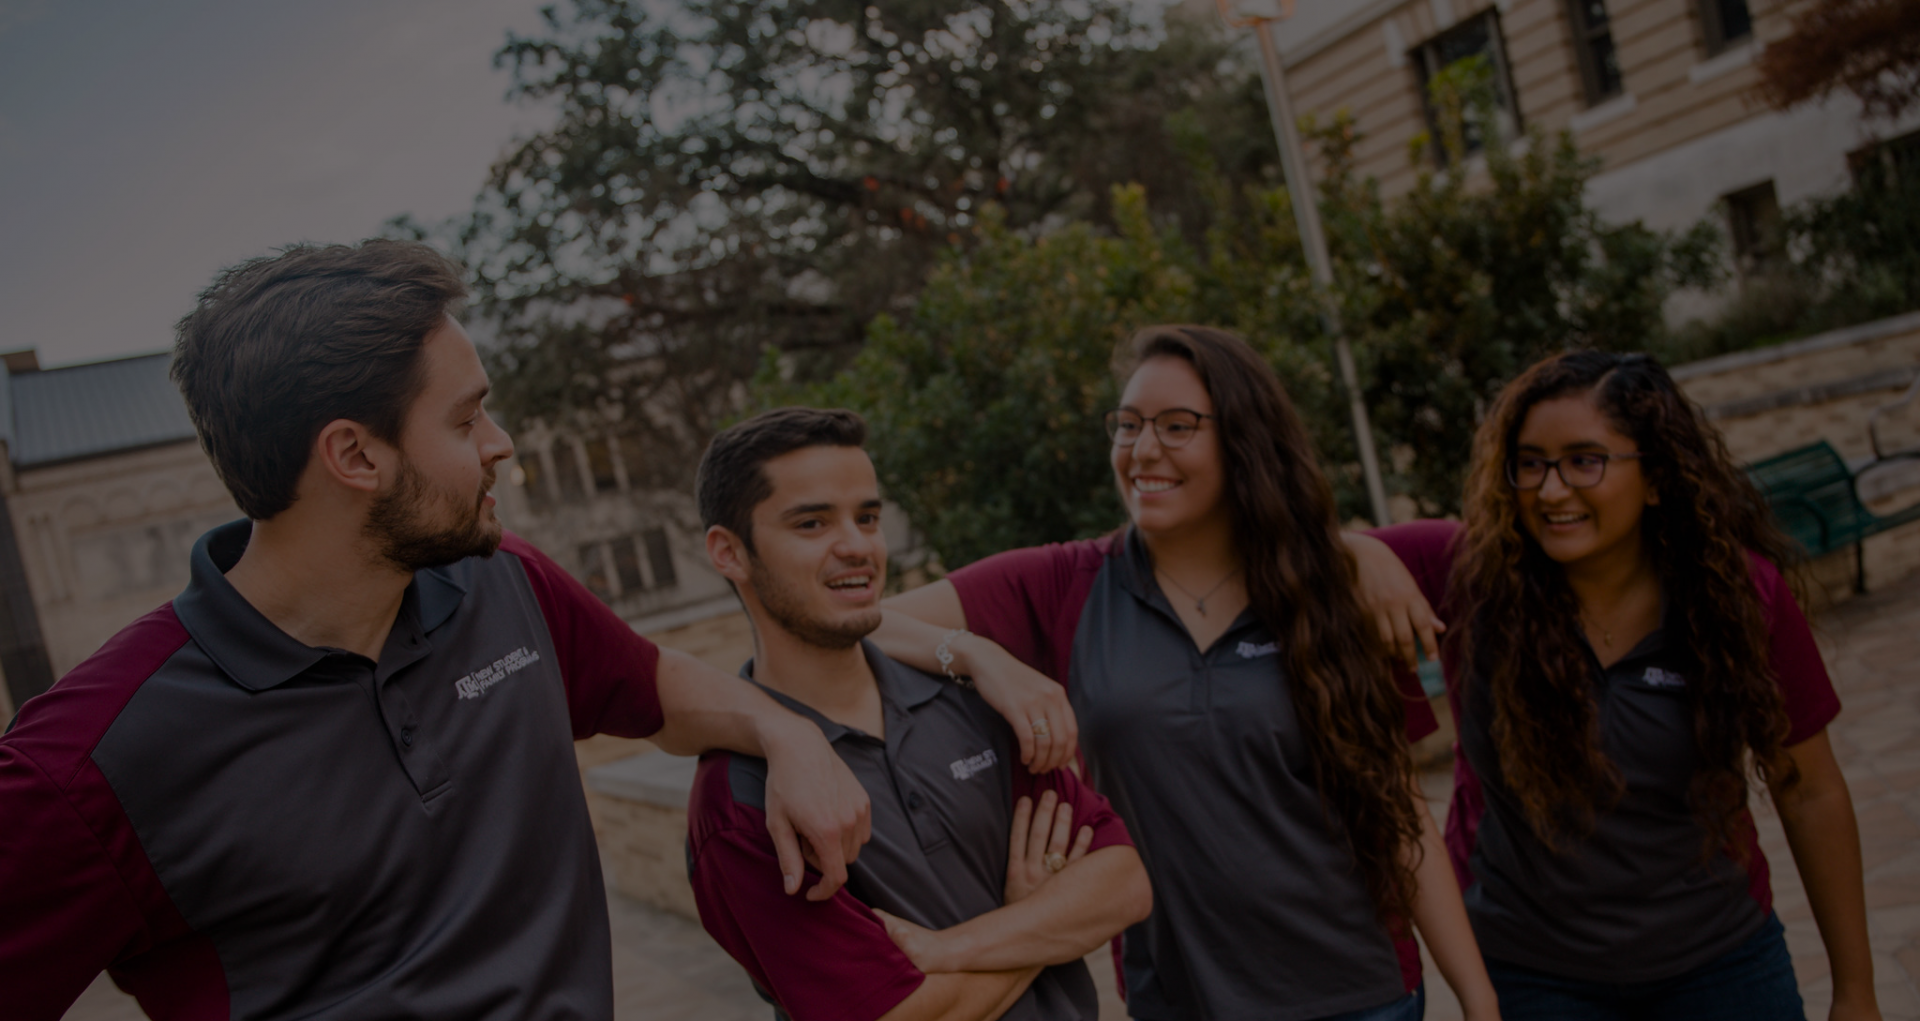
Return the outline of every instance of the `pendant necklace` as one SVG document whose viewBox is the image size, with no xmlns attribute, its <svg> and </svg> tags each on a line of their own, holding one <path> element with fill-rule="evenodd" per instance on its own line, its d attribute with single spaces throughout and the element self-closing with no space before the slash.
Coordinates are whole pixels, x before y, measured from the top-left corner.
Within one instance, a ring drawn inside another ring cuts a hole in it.
<svg viewBox="0 0 1920 1021">
<path fill-rule="evenodd" d="M 1197 612 L 1204 618 L 1207 614 L 1206 601 L 1240 573 L 1240 568 L 1236 568 L 1226 576 L 1205 594 L 1197 597 L 1182 586 L 1164 571 L 1155 571 L 1159 576 L 1188 598 L 1194 601 Z"/>
<path fill-rule="evenodd" d="M 1604 647 L 1610 652 L 1613 639 L 1611 631 L 1583 611 L 1582 618 L 1587 624 L 1600 632 Z"/>
</svg>

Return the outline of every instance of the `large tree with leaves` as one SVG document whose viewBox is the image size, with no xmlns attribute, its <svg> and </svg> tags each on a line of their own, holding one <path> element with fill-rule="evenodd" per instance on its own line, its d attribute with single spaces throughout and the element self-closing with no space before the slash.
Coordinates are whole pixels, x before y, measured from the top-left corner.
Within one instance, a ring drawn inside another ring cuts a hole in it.
<svg viewBox="0 0 1920 1021">
<path fill-rule="evenodd" d="M 842 373 L 821 384 L 792 379 L 790 359 L 769 358 L 755 393 L 760 404 L 819 403 L 857 408 L 875 425 L 868 445 L 888 493 L 903 506 L 949 569 L 1003 549 L 1100 534 L 1120 523 L 1100 420 L 1117 398 L 1110 357 L 1132 330 L 1155 322 L 1199 322 L 1237 330 L 1273 364 L 1304 415 L 1348 516 L 1365 509 L 1341 392 L 1297 236 L 1289 189 L 1239 185 L 1208 160 L 1202 130 L 1175 117 L 1173 128 L 1206 211 L 1198 244 L 1151 212 L 1151 194 L 1139 187 L 1116 188 L 1112 230 L 1080 224 L 1036 238 L 989 214 L 972 244 L 949 251 L 910 310 L 875 319 L 865 351 Z M 1316 194 L 1333 242 L 1337 300 L 1358 353 L 1379 435 L 1388 452 L 1409 454 L 1389 488 L 1413 496 L 1427 512 L 1454 512 L 1477 413 L 1515 373 L 1539 357 L 1577 346 L 1646 351 L 1666 341 L 1661 306 L 1675 287 L 1711 283 L 1715 264 L 1711 231 L 1673 235 L 1602 221 L 1582 200 L 1593 166 L 1567 139 L 1535 132 L 1521 146 L 1490 146 L 1473 174 L 1424 174 L 1411 194 L 1390 205 L 1351 168 L 1357 128 L 1344 117 L 1311 132 L 1330 168 Z M 1435 86 L 1452 166 L 1467 164 L 1468 117 L 1487 117 L 1484 68 L 1464 67 Z"/>
<path fill-rule="evenodd" d="M 1272 161 L 1256 84 L 1221 41 L 1195 26 L 1141 24 L 1126 0 L 901 0 L 871 7 L 849 0 L 695 0 L 675 5 L 616 0 L 574 0 L 568 9 L 547 8 L 541 35 L 511 38 L 495 59 L 514 70 L 517 94 L 554 105 L 554 126 L 526 140 L 496 165 L 472 215 L 448 229 L 474 272 L 503 412 L 512 419 L 615 418 L 652 453 L 653 485 L 683 486 L 706 435 L 741 405 L 742 387 L 765 347 L 780 350 L 808 373 L 829 371 L 855 352 L 873 315 L 909 305 L 941 250 L 967 243 L 983 204 L 996 203 L 1011 230 L 1044 230 L 1072 221 L 1108 221 L 1111 184 L 1144 181 L 1168 214 L 1198 223 L 1201 201 L 1173 153 L 1169 117 L 1205 127 L 1215 159 L 1236 173 L 1257 178 Z"/>
</svg>

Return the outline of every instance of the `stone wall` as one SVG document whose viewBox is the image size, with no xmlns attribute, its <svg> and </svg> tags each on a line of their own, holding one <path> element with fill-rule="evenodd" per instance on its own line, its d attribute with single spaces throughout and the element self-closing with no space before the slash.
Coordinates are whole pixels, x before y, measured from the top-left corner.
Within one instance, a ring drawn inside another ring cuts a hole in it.
<svg viewBox="0 0 1920 1021">
<path fill-rule="evenodd" d="M 19 471 L 8 503 L 55 678 L 63 675 L 124 626 L 176 596 L 186 586 L 190 548 L 206 529 L 242 517 L 195 440 Z"/>
<path fill-rule="evenodd" d="M 1674 368 L 1674 377 L 1721 431 L 1736 461 L 1755 461 L 1825 439 L 1857 470 L 1873 459 L 1867 422 L 1874 410 L 1892 404 L 1920 379 L 1920 313 L 1911 313 L 1835 331 L 1788 344 L 1711 359 Z M 1920 521 L 1885 532 L 1866 541 L 1864 555 L 1868 588 L 1883 586 L 1920 569 Z M 1920 458 L 1873 468 L 1862 473 L 1859 491 L 1869 508 L 1881 514 L 1920 501 Z M 1920 448 L 1920 398 L 1881 417 L 1882 444 L 1890 450 Z M 1846 598 L 1854 574 L 1853 552 L 1831 554 L 1814 565 L 1814 575 L 1833 599 Z"/>
</svg>

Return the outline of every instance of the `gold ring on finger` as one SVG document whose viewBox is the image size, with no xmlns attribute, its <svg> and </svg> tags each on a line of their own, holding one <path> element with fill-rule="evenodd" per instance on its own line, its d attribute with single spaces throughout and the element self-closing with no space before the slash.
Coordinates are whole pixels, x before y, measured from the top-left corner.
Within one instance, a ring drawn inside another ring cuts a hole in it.
<svg viewBox="0 0 1920 1021">
<path fill-rule="evenodd" d="M 1067 864 L 1066 857 L 1058 853 L 1048 853 L 1043 859 L 1043 864 L 1050 873 L 1057 873 L 1063 871 Z"/>
<path fill-rule="evenodd" d="M 1036 737 L 1044 738 L 1050 736 L 1050 728 L 1048 722 L 1045 718 L 1038 718 L 1030 721 L 1032 734 Z"/>
</svg>

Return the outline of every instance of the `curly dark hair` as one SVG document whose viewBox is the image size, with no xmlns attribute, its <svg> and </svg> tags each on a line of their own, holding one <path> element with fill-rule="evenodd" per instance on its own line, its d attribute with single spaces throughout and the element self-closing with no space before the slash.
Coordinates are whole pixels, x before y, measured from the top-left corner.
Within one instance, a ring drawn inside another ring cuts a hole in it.
<svg viewBox="0 0 1920 1021">
<path fill-rule="evenodd" d="M 1536 835 L 1552 849 L 1592 831 L 1596 812 L 1615 804 L 1624 790 L 1619 772 L 1601 748 L 1591 674 L 1578 632 L 1579 606 L 1562 570 L 1517 521 L 1517 500 L 1507 474 L 1522 426 L 1532 408 L 1550 399 L 1583 394 L 1645 455 L 1639 463 L 1661 500 L 1643 511 L 1642 536 L 1668 606 L 1666 626 L 1696 661 L 1687 686 L 1699 762 L 1688 797 L 1704 832 L 1703 859 L 1725 850 L 1744 865 L 1744 842 L 1737 839 L 1748 802 L 1749 778 L 1790 787 L 1798 776 L 1782 745 L 1790 727 L 1778 680 L 1770 665 L 1766 617 L 1752 574 L 1750 551 L 1785 566 L 1795 555 L 1760 494 L 1731 458 L 1721 437 L 1658 362 L 1647 355 L 1578 351 L 1541 361 L 1506 386 L 1476 433 L 1464 507 L 1464 523 L 1450 584 L 1458 626 L 1450 638 L 1464 671 L 1464 696 L 1491 701 L 1492 736 L 1502 776 Z"/>
<path fill-rule="evenodd" d="M 1411 755 L 1405 737 L 1404 699 L 1392 676 L 1390 656 L 1357 593 L 1357 566 L 1341 539 L 1335 500 L 1302 420 L 1273 369 L 1241 338 L 1222 330 L 1196 326 L 1154 326 L 1134 334 L 1119 367 L 1123 375 L 1152 357 L 1176 357 L 1191 363 L 1211 396 L 1218 425 L 1234 545 L 1245 564 L 1246 586 L 1253 613 L 1278 638 L 1292 702 L 1310 752 L 1316 784 L 1330 823 L 1347 841 L 1375 906 L 1386 919 L 1410 918 L 1422 832 Z"/>
</svg>

